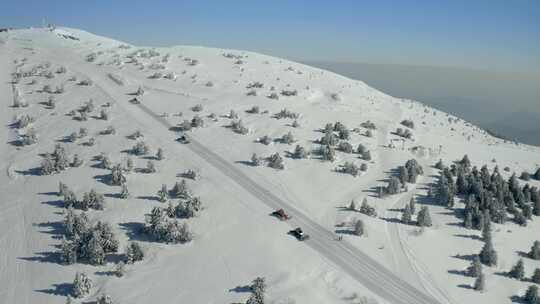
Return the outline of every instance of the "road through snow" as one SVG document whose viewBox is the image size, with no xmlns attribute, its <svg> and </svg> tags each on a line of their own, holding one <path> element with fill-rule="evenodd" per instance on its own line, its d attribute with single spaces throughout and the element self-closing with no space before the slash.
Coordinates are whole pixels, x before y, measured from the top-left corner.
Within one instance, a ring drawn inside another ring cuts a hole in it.
<svg viewBox="0 0 540 304">
<path fill-rule="evenodd" d="M 272 209 L 285 209 L 292 216 L 291 225 L 302 227 L 312 237 L 305 243 L 316 250 L 358 281 L 375 293 L 391 303 L 400 304 L 428 304 L 440 303 L 431 297 L 426 295 L 392 273 L 382 265 L 345 241 L 338 242 L 334 240 L 335 234 L 310 219 L 292 205 L 273 194 L 259 185 L 236 167 L 215 153 L 208 149 L 192 136 L 190 136 L 190 144 L 184 145 L 253 195 Z M 174 127 L 167 120 L 155 113 L 143 104 L 137 104 L 138 107 L 168 129 Z"/>
</svg>

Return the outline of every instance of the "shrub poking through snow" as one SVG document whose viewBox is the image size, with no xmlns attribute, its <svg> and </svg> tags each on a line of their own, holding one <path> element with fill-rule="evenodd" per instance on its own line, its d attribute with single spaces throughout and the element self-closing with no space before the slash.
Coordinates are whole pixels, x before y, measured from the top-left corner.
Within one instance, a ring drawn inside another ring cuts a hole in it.
<svg viewBox="0 0 540 304">
<path fill-rule="evenodd" d="M 369 205 L 366 198 L 363 199 L 363 200 L 359 211 L 362 213 L 372 217 L 376 217 L 377 215 L 375 208 Z"/>
<path fill-rule="evenodd" d="M 232 130 L 236 133 L 244 135 L 249 133 L 249 129 L 246 127 L 244 125 L 242 121 L 243 120 L 234 120 L 232 121 L 230 126 Z"/>
<path fill-rule="evenodd" d="M 276 152 L 267 158 L 268 166 L 272 168 L 282 170 L 284 169 L 284 165 L 283 158 Z"/>
</svg>

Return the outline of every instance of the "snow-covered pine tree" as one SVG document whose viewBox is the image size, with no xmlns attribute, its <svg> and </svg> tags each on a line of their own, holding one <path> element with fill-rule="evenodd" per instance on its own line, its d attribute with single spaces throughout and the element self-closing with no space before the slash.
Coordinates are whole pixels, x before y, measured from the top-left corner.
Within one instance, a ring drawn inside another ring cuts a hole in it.
<svg viewBox="0 0 540 304">
<path fill-rule="evenodd" d="M 88 276 L 84 273 L 80 272 L 77 272 L 74 279 L 72 286 L 72 295 L 76 298 L 81 298 L 88 294 L 90 291 L 92 287 L 92 282 Z"/>
<path fill-rule="evenodd" d="M 480 261 L 480 259 L 478 255 L 474 255 L 472 262 L 471 260 L 471 265 L 467 268 L 466 273 L 469 276 L 474 277 L 478 277 L 478 276 L 482 271 L 482 265 Z"/>
<path fill-rule="evenodd" d="M 536 260 L 540 260 L 540 241 L 535 241 L 532 246 L 531 249 L 528 254 L 529 258 Z"/>
<path fill-rule="evenodd" d="M 512 268 L 508 273 L 508 276 L 515 279 L 519 280 L 523 280 L 525 273 L 523 260 L 521 258 Z"/>
<path fill-rule="evenodd" d="M 363 222 L 361 219 L 357 219 L 354 224 L 354 228 L 353 233 L 358 236 L 362 236 L 363 235 L 365 231 L 365 227 Z"/>
<path fill-rule="evenodd" d="M 409 225 L 412 221 L 412 213 L 409 205 L 406 205 L 404 209 L 403 210 L 401 221 L 405 224 Z"/>
<path fill-rule="evenodd" d="M 130 242 L 127 247 L 126 250 L 126 263 L 128 264 L 132 264 L 138 261 L 142 261 L 144 258 L 144 253 L 139 243 L 135 242 Z"/>
<path fill-rule="evenodd" d="M 476 278 L 475 282 L 474 283 L 473 289 L 477 291 L 484 291 L 485 287 L 485 277 L 483 273 L 481 271 Z"/>
<path fill-rule="evenodd" d="M 429 209 L 427 206 L 423 206 L 419 212 L 418 213 L 417 218 L 417 222 L 418 226 L 423 227 L 427 227 L 432 226 L 432 223 L 430 214 Z"/>
</svg>

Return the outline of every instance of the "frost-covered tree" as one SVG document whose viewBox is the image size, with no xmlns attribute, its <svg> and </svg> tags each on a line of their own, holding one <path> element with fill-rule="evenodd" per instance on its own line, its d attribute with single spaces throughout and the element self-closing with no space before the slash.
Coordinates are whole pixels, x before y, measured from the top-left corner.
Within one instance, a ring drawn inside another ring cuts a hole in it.
<svg viewBox="0 0 540 304">
<path fill-rule="evenodd" d="M 357 165 L 352 162 L 348 162 L 348 161 L 344 163 L 339 170 L 340 171 L 347 174 L 350 174 L 355 177 L 360 173 L 360 169 Z"/>
<path fill-rule="evenodd" d="M 371 161 L 372 158 L 371 153 L 368 149 L 367 151 L 366 151 L 361 155 L 362 159 L 367 161 Z"/>
<path fill-rule="evenodd" d="M 107 111 L 104 109 L 103 108 L 100 112 L 100 114 L 99 118 L 103 120 L 107 120 L 109 119 L 109 115 Z"/>
<path fill-rule="evenodd" d="M 125 199 L 129 198 L 130 195 L 129 192 L 127 185 L 127 183 L 123 183 L 121 186 L 121 191 L 119 195 L 119 196 L 121 199 Z"/>
<path fill-rule="evenodd" d="M 523 280 L 524 278 L 525 273 L 523 260 L 521 258 L 511 269 L 508 273 L 508 276 L 515 279 L 519 280 Z"/>
<path fill-rule="evenodd" d="M 103 294 L 97 298 L 97 303 L 95 304 L 113 304 L 113 300 L 112 299 L 109 295 Z"/>
<path fill-rule="evenodd" d="M 364 224 L 362 220 L 361 219 L 357 219 L 354 224 L 354 228 L 353 233 L 358 236 L 362 236 L 364 234 L 365 230 Z"/>
<path fill-rule="evenodd" d="M 181 182 L 176 182 L 172 189 L 171 190 L 171 196 L 176 198 L 180 198 L 187 199 L 191 197 L 191 192 L 187 185 L 186 181 L 182 180 Z"/>
<path fill-rule="evenodd" d="M 194 128 L 204 127 L 204 122 L 202 118 L 200 116 L 196 115 L 192 118 L 191 122 L 191 126 Z"/>
<path fill-rule="evenodd" d="M 432 223 L 430 214 L 429 209 L 427 206 L 423 206 L 418 213 L 417 218 L 417 222 L 418 226 L 423 227 L 427 227 L 432 226 Z"/>
<path fill-rule="evenodd" d="M 77 262 L 77 247 L 75 243 L 68 240 L 64 237 L 63 236 L 60 251 L 60 258 L 63 263 L 67 265 L 69 265 L 73 264 Z"/>
<path fill-rule="evenodd" d="M 257 277 L 252 283 L 250 287 L 251 291 L 251 295 L 250 296 L 246 302 L 246 304 L 263 304 L 265 303 L 265 299 L 266 285 L 265 278 L 261 277 Z"/>
<path fill-rule="evenodd" d="M 536 260 L 540 260 L 540 241 L 535 241 L 532 246 L 531 249 L 528 254 L 529 258 Z"/>
<path fill-rule="evenodd" d="M 306 149 L 299 145 L 296 145 L 294 152 L 292 154 L 293 158 L 298 159 L 303 159 L 308 157 L 309 156 L 309 152 L 306 151 Z"/>
<path fill-rule="evenodd" d="M 353 151 L 353 147 L 350 143 L 345 141 L 341 141 L 338 145 L 338 149 L 343 152 L 346 153 L 352 153 Z"/>
<path fill-rule="evenodd" d="M 376 217 L 377 215 L 375 208 L 369 205 L 367 200 L 365 197 L 362 201 L 362 203 L 359 211 L 364 214 L 368 215 L 369 216 Z"/>
<path fill-rule="evenodd" d="M 32 128 L 28 128 L 25 133 L 26 134 L 20 134 L 19 139 L 20 144 L 24 146 L 36 144 L 38 139 L 36 131 Z"/>
<path fill-rule="evenodd" d="M 321 145 L 319 152 L 321 156 L 322 160 L 329 161 L 331 161 L 332 162 L 336 160 L 335 152 L 334 148 L 330 145 L 323 145 L 322 147 Z"/>
<path fill-rule="evenodd" d="M 413 214 L 416 212 L 416 201 L 414 197 L 411 197 L 410 201 L 409 202 L 409 207 L 412 215 Z"/>
<path fill-rule="evenodd" d="M 84 163 L 83 159 L 80 158 L 78 154 L 74 154 L 73 159 L 70 165 L 72 167 L 79 167 Z"/>
<path fill-rule="evenodd" d="M 540 284 L 540 268 L 536 268 L 531 278 L 531 281 L 537 284 Z"/>
<path fill-rule="evenodd" d="M 335 146 L 338 142 L 338 138 L 334 133 L 330 131 L 331 132 L 326 132 L 322 138 L 318 140 L 321 145 Z"/>
<path fill-rule="evenodd" d="M 357 207 L 356 203 L 354 199 L 352 199 L 349 205 L 348 209 L 352 211 L 356 211 Z"/>
<path fill-rule="evenodd" d="M 523 299 L 526 304 L 539 304 L 540 302 L 540 298 L 538 294 L 538 287 L 534 285 L 530 285 L 527 290 L 523 298 Z"/>
<path fill-rule="evenodd" d="M 145 155 L 149 153 L 149 148 L 144 141 L 138 141 L 134 146 L 132 149 L 132 154 L 140 156 Z"/>
<path fill-rule="evenodd" d="M 478 256 L 479 255 L 475 255 L 472 260 L 471 265 L 467 268 L 466 273 L 469 276 L 473 277 L 477 277 L 481 274 L 482 270 L 482 265 Z"/>
<path fill-rule="evenodd" d="M 384 190 L 385 190 L 385 193 L 391 195 L 399 193 L 401 188 L 401 184 L 398 178 L 396 177 L 391 177 L 388 181 L 388 183 Z"/>
<path fill-rule="evenodd" d="M 491 240 L 487 242 L 486 241 L 482 249 L 479 254 L 480 261 L 484 264 L 488 266 L 493 266 L 497 264 L 497 254 L 494 248 L 493 247 L 492 241 Z"/>
<path fill-rule="evenodd" d="M 536 171 L 534 175 L 534 177 L 536 180 L 540 180 L 540 166 Z"/>
<path fill-rule="evenodd" d="M 101 159 L 100 167 L 104 169 L 111 169 L 112 167 L 112 163 L 108 155 L 103 155 L 102 154 Z"/>
<path fill-rule="evenodd" d="M 150 159 L 147 163 L 147 164 L 145 172 L 148 173 L 153 173 L 157 172 L 155 165 L 156 164 L 152 161 Z"/>
<path fill-rule="evenodd" d="M 105 251 L 102 244 L 102 240 L 100 235 L 98 231 L 93 231 L 91 234 L 89 239 L 82 249 L 84 254 L 82 255 L 93 265 L 103 265 L 105 260 Z"/>
<path fill-rule="evenodd" d="M 484 274 L 480 272 L 476 278 L 475 282 L 474 283 L 473 289 L 477 291 L 484 291 L 485 287 L 485 278 Z"/>
<path fill-rule="evenodd" d="M 75 206 L 78 206 L 79 203 L 75 194 L 72 190 L 68 189 L 65 189 L 63 195 L 64 207 L 67 208 Z"/>
<path fill-rule="evenodd" d="M 163 160 L 165 158 L 163 149 L 162 148 L 158 148 L 156 155 L 156 159 L 159 160 Z"/>
<path fill-rule="evenodd" d="M 128 174 L 129 173 L 133 170 L 134 166 L 133 161 L 131 158 L 128 158 L 126 164 L 125 170 Z"/>
<path fill-rule="evenodd" d="M 125 273 L 125 263 L 122 261 L 121 261 L 115 265 L 115 268 L 113 272 L 115 276 L 119 277 L 123 277 Z"/>
<path fill-rule="evenodd" d="M 412 213 L 409 205 L 406 205 L 404 209 L 403 210 L 401 221 L 405 224 L 409 225 L 412 221 Z"/>
<path fill-rule="evenodd" d="M 92 287 L 92 282 L 91 280 L 85 273 L 81 272 L 77 272 L 74 279 L 72 286 L 72 295 L 76 298 L 81 298 L 87 295 L 90 291 Z"/>
<path fill-rule="evenodd" d="M 122 185 L 126 182 L 126 178 L 123 173 L 123 169 L 122 169 L 120 164 L 117 164 L 111 168 L 111 176 L 110 180 L 112 185 Z"/>
<path fill-rule="evenodd" d="M 139 243 L 135 242 L 130 242 L 127 247 L 126 250 L 126 263 L 128 264 L 132 264 L 138 261 L 142 261 L 144 258 L 144 252 L 141 247 Z"/>
<path fill-rule="evenodd" d="M 368 167 L 366 163 L 362 163 L 360 166 L 360 171 L 364 172 L 368 170 Z"/>
<path fill-rule="evenodd" d="M 357 147 L 356 152 L 361 155 L 363 155 L 367 150 L 367 149 L 364 145 L 360 143 Z"/>
<path fill-rule="evenodd" d="M 256 153 L 253 153 L 251 157 L 251 164 L 254 166 L 259 166 L 261 164 L 261 160 L 260 159 L 257 155 Z"/>
<path fill-rule="evenodd" d="M 168 192 L 166 184 L 162 184 L 162 185 L 161 189 L 157 192 L 159 202 L 166 202 L 168 199 Z"/>
<path fill-rule="evenodd" d="M 290 145 L 291 144 L 295 142 L 295 139 L 292 133 L 291 132 L 287 132 L 289 133 L 283 135 L 280 140 L 281 142 L 282 143 Z"/>
<path fill-rule="evenodd" d="M 268 162 L 268 166 L 272 168 L 282 170 L 284 169 L 284 164 L 283 159 L 277 152 L 268 157 L 267 162 Z"/>
<path fill-rule="evenodd" d="M 105 199 L 103 194 L 99 193 L 98 193 L 93 189 L 92 189 L 88 192 L 84 193 L 82 201 L 76 203 L 75 206 L 83 210 L 93 209 L 98 210 L 103 210 L 104 208 Z"/>
</svg>

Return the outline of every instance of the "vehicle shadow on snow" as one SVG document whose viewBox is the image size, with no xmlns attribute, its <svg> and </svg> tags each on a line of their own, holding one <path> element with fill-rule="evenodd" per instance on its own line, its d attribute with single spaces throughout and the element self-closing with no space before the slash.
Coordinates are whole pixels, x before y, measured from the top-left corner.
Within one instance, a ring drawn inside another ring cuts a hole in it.
<svg viewBox="0 0 540 304">
<path fill-rule="evenodd" d="M 71 283 L 61 283 L 59 284 L 55 284 L 51 285 L 54 287 L 48 289 L 44 289 L 34 290 L 37 292 L 44 293 L 52 295 L 61 296 L 67 296 L 71 294 L 73 284 Z"/>
</svg>

